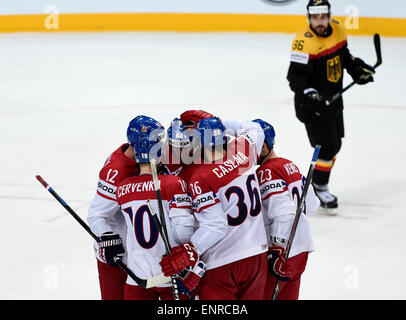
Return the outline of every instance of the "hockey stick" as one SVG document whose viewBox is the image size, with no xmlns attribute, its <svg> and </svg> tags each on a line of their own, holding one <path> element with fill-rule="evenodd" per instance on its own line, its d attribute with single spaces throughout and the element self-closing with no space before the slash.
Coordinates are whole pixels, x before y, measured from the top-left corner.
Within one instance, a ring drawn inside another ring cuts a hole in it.
<svg viewBox="0 0 406 320">
<path fill-rule="evenodd" d="M 374 44 L 377 57 L 377 61 L 375 65 L 372 67 L 376 68 L 382 64 L 382 57 L 381 48 L 380 35 L 375 33 L 374 38 Z M 363 78 L 358 79 L 360 80 L 354 81 L 341 90 L 336 94 L 329 99 L 325 101 L 325 105 L 329 106 L 336 100 L 342 96 L 342 94 L 356 84 L 358 84 Z"/>
<path fill-rule="evenodd" d="M 170 254 L 171 250 L 170 243 L 169 245 L 169 240 L 165 235 L 165 234 L 162 229 L 162 226 L 157 216 L 154 208 L 150 200 L 147 200 L 147 204 L 150 211 L 155 224 L 159 230 L 161 234 L 165 245 L 167 255 L 168 254 Z M 171 277 L 172 285 L 175 285 L 177 289 L 177 284 L 175 276 L 172 279 Z M 190 294 L 188 293 L 187 292 L 188 299 L 191 300 Z"/>
<path fill-rule="evenodd" d="M 288 240 L 285 252 L 285 259 L 287 262 L 291 248 L 295 235 L 301 214 L 303 210 L 307 193 L 311 182 L 316 163 L 320 151 L 321 145 L 316 145 L 308 172 L 306 180 L 302 194 L 300 198 L 299 204 L 297 208 L 294 220 L 292 226 L 290 234 Z M 272 300 L 276 300 L 279 290 L 279 281 L 277 280 L 272 296 Z"/>
<path fill-rule="evenodd" d="M 148 279 L 142 279 L 136 276 L 127 266 L 121 259 L 118 255 L 113 259 L 119 266 L 123 270 L 142 288 L 146 289 L 151 288 L 170 281 L 170 277 L 166 277 L 162 274 L 156 276 Z M 88 233 L 94 240 L 99 241 L 98 237 L 92 232 L 90 228 L 74 211 L 54 190 L 40 175 L 36 175 L 36 178 L 54 197 L 73 217 Z"/>
<path fill-rule="evenodd" d="M 157 200 L 160 217 L 160 222 L 152 206 L 148 200 L 148 205 L 155 223 L 161 233 L 162 237 L 164 241 L 167 255 L 171 254 L 171 249 L 167 230 L 166 221 L 162 201 L 162 197 L 160 189 L 160 185 L 157 172 L 157 167 L 155 159 L 151 158 L 150 163 L 152 173 L 153 181 L 154 188 Z M 174 299 L 179 301 L 179 292 L 177 283 L 175 275 L 170 277 L 173 291 Z"/>
</svg>

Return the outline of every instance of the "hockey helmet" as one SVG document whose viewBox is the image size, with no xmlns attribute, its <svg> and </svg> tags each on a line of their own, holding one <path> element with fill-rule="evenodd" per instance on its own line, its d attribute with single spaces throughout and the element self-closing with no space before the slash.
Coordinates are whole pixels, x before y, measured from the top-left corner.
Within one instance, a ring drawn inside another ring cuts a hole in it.
<svg viewBox="0 0 406 320">
<path fill-rule="evenodd" d="M 226 129 L 221 121 L 218 117 L 212 117 L 200 120 L 197 124 L 195 129 L 200 133 L 200 137 L 201 143 L 203 148 L 208 147 L 213 147 L 227 143 L 227 138 L 225 133 Z"/>
<path fill-rule="evenodd" d="M 273 126 L 267 122 L 261 119 L 256 119 L 252 121 L 260 124 L 261 128 L 262 128 L 265 135 L 265 141 L 269 149 L 272 149 L 274 144 L 275 138 L 275 131 Z"/>
<path fill-rule="evenodd" d="M 308 19 L 310 19 L 310 15 L 321 14 L 328 14 L 329 18 L 331 18 L 331 6 L 328 0 L 310 0 L 307 6 L 307 15 Z"/>
<path fill-rule="evenodd" d="M 127 131 L 127 137 L 128 141 L 134 149 L 135 153 L 135 158 L 137 163 L 149 163 L 151 158 L 158 160 L 161 156 L 161 152 L 163 145 L 163 140 L 165 133 L 164 127 L 156 120 L 150 117 L 141 115 L 134 118 L 129 124 Z"/>
<path fill-rule="evenodd" d="M 190 140 L 188 136 L 185 132 L 185 129 L 183 125 L 181 120 L 179 118 L 175 118 L 171 123 L 168 129 L 167 130 L 168 141 L 170 146 L 180 148 L 190 146 Z"/>
</svg>

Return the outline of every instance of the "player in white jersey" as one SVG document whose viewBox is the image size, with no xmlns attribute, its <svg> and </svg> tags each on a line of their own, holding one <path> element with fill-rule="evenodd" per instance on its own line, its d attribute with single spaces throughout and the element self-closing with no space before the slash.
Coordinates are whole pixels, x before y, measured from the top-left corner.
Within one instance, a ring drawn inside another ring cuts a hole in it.
<svg viewBox="0 0 406 320">
<path fill-rule="evenodd" d="M 207 271 L 199 285 L 197 293 L 202 300 L 216 299 L 227 300 L 240 300 L 262 299 L 265 287 L 267 270 L 267 244 L 264 224 L 261 214 L 261 202 L 258 183 L 255 172 L 255 166 L 258 156 L 257 146 L 262 146 L 264 139 L 263 131 L 258 124 L 251 122 L 229 122 L 234 130 L 245 129 L 228 143 L 225 134 L 226 128 L 217 117 L 200 120 L 196 127 L 201 135 L 201 140 L 206 162 L 196 169 L 189 182 L 190 191 L 192 196 L 195 216 L 198 222 L 198 227 L 192 236 L 190 242 L 173 249 L 170 255 L 163 258 L 161 262 L 162 270 L 166 276 L 175 274 L 187 266 L 194 265 L 200 256 L 207 266 Z"/>
<path fill-rule="evenodd" d="M 305 211 L 301 214 L 287 262 L 284 258 L 286 245 L 288 240 L 298 204 L 301 197 L 305 179 L 295 164 L 288 160 L 277 156 L 274 150 L 274 144 L 275 132 L 273 126 L 262 120 L 258 119 L 253 121 L 260 124 L 264 131 L 265 139 L 259 160 L 260 167 L 256 170 L 260 186 L 263 206 L 263 214 L 269 248 L 268 254 L 269 264 L 269 272 L 265 294 L 265 299 L 271 299 L 277 280 L 281 281 L 277 300 L 297 300 L 299 296 L 300 278 L 305 269 L 309 253 L 315 250 L 309 225 L 308 216 L 316 212 L 320 204 L 310 184 L 305 203 Z"/>
<path fill-rule="evenodd" d="M 92 232 L 99 237 L 99 241 L 95 243 L 95 248 L 101 294 L 102 300 L 122 300 L 124 296 L 124 290 L 127 274 L 114 263 L 113 257 L 118 254 L 122 254 L 125 262 L 124 246 L 122 242 L 126 239 L 126 225 L 119 206 L 116 199 L 116 190 L 119 183 L 124 179 L 128 177 L 138 175 L 138 167 L 134 157 L 134 150 L 130 143 L 123 144 L 107 158 L 102 169 L 100 170 L 97 191 L 89 206 L 87 219 Z M 107 240 L 115 240 L 117 243 L 113 245 L 105 246 Z M 127 137 L 132 123 L 130 122 L 127 132 Z"/>
<path fill-rule="evenodd" d="M 150 200 L 157 213 L 159 207 L 154 188 L 150 160 L 152 158 L 159 162 L 162 146 L 162 139 L 165 133 L 161 124 L 152 118 L 144 116 L 140 116 L 135 119 L 130 138 L 135 151 L 135 157 L 140 169 L 140 175 L 125 179 L 118 185 L 116 195 L 127 225 L 127 236 L 126 247 L 128 255 L 127 266 L 139 277 L 145 279 L 161 274 L 161 269 L 159 265 L 162 256 L 166 254 L 164 242 L 158 228 L 155 224 L 146 200 Z M 191 200 L 187 192 L 186 183 L 178 177 L 169 175 L 158 175 L 162 196 L 162 202 L 170 245 L 175 246 L 189 241 L 195 226 L 195 220 L 191 208 Z M 170 282 L 161 286 L 148 289 L 142 289 L 128 276 L 125 291 L 124 298 L 133 300 L 173 299 L 173 294 Z M 178 278 L 188 290 L 193 290 L 201 278 L 192 271 L 182 279 Z"/>
</svg>

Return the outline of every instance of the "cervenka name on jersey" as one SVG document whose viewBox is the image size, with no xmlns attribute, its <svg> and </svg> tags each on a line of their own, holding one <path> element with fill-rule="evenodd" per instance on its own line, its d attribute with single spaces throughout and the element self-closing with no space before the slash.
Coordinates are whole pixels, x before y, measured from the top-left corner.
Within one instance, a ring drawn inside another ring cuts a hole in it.
<svg viewBox="0 0 406 320">
<path fill-rule="evenodd" d="M 154 184 L 152 180 L 148 181 L 146 181 L 134 183 L 130 183 L 120 186 L 117 191 L 117 197 L 121 197 L 129 193 L 136 192 L 150 192 L 155 190 L 154 188 Z M 160 182 L 159 180 L 159 184 L 160 186 Z"/>
</svg>

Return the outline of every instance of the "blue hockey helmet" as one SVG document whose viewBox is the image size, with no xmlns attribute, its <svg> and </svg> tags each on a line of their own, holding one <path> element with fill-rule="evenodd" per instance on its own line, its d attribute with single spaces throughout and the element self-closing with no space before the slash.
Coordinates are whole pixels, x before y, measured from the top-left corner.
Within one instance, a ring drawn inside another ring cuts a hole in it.
<svg viewBox="0 0 406 320">
<path fill-rule="evenodd" d="M 150 117 L 141 115 L 134 118 L 129 124 L 127 131 L 127 137 L 128 141 L 134 149 L 135 153 L 135 158 L 137 163 L 149 163 L 151 157 L 157 160 L 160 158 L 163 145 L 163 140 L 165 133 L 164 127 L 156 120 Z"/>
<path fill-rule="evenodd" d="M 252 121 L 260 124 L 261 128 L 262 128 L 265 135 L 265 142 L 266 142 L 269 149 L 272 149 L 274 144 L 275 136 L 276 135 L 275 132 L 274 127 L 269 123 L 261 119 L 256 119 Z"/>
<path fill-rule="evenodd" d="M 181 120 L 177 118 L 173 119 L 167 131 L 169 145 L 172 147 L 182 148 L 185 147 L 190 146 L 191 142 L 189 137 L 190 136 L 185 133 L 185 129 L 183 125 Z"/>
<path fill-rule="evenodd" d="M 221 121 L 218 117 L 210 117 L 212 118 L 203 119 L 198 122 L 196 126 L 196 130 L 200 133 L 201 141 L 203 148 L 208 147 L 213 147 L 227 143 L 227 138 L 225 133 L 226 129 Z"/>
</svg>

